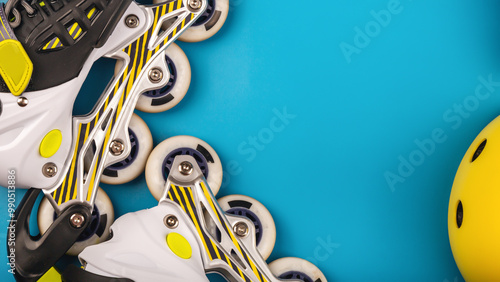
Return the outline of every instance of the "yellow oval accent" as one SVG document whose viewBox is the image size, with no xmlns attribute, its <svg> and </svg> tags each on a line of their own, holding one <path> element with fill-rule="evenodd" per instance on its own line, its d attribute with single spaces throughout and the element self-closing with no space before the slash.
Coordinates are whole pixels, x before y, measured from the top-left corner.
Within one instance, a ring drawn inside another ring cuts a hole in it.
<svg viewBox="0 0 500 282">
<path fill-rule="evenodd" d="M 175 254 L 181 258 L 186 259 L 187 259 L 191 258 L 192 254 L 192 249 L 188 241 L 181 235 L 177 233 L 170 233 L 169 235 L 168 233 L 166 240 L 169 247 L 172 251 Z"/>
<path fill-rule="evenodd" d="M 49 158 L 56 154 L 60 147 L 62 142 L 62 134 L 60 130 L 52 130 L 45 136 L 41 142 L 39 151 L 41 156 L 45 158 Z"/>
</svg>

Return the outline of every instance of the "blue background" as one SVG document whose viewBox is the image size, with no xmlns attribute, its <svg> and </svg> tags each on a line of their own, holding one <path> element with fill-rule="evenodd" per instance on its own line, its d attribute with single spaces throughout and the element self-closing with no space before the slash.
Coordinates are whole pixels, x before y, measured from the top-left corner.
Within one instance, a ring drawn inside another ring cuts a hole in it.
<svg viewBox="0 0 500 282">
<path fill-rule="evenodd" d="M 462 281 L 449 246 L 447 228 L 448 199 L 456 170 L 464 153 L 477 134 L 500 113 L 500 87 L 492 87 L 491 96 L 474 105 L 471 101 L 481 77 L 500 82 L 500 3 L 496 1 L 419 1 L 401 0 L 388 21 L 375 24 L 375 14 L 395 4 L 390 0 L 356 1 L 343 0 L 314 2 L 233 0 L 226 26 L 214 37 L 200 44 L 179 43 L 190 59 L 193 74 L 192 85 L 185 99 L 175 109 L 159 114 L 139 113 L 150 127 L 156 144 L 169 137 L 177 135 L 195 135 L 215 147 L 226 169 L 226 182 L 219 195 L 244 194 L 256 198 L 268 207 L 277 224 L 277 244 L 269 261 L 286 256 L 299 256 L 315 262 L 330 281 Z M 113 201 L 117 215 L 155 206 L 156 202 L 149 193 L 143 176 L 121 187 L 102 185 Z M 295 116 L 284 129 L 267 136 L 276 110 L 285 109 Z M 99 62 L 100 71 L 91 75 L 85 94 L 106 84 L 99 74 L 113 69 L 111 62 Z M 398 174 L 398 166 L 412 157 L 417 163 L 392 186 L 385 178 L 388 173 Z M 442 141 L 425 155 L 417 144 L 431 138 L 435 130 L 442 132 Z M 258 136 L 266 142 L 254 155 L 247 154 L 249 138 Z M 6 280 L 5 250 L 0 249 L 1 280 Z M 460 115 L 454 112 L 454 107 L 468 102 L 466 114 Z M 349 44 L 356 52 L 347 56 L 341 49 Z M 367 29 L 369 34 L 363 42 L 357 31 Z M 1 208 L 0 216 L 6 226 L 6 208 Z M 238 163 L 239 170 L 226 168 L 231 163 Z M 5 190 L 0 195 L 0 202 L 7 203 Z M 1 229 L 0 241 L 5 241 L 5 229 Z M 17 191 L 18 200 L 25 192 Z"/>
</svg>

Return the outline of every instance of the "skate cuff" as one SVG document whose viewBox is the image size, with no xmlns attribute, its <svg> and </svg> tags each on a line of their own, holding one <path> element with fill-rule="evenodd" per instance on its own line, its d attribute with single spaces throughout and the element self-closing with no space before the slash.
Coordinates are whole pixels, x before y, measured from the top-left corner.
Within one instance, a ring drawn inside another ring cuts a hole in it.
<svg viewBox="0 0 500 282">
<path fill-rule="evenodd" d="M 0 75 L 13 95 L 18 96 L 22 94 L 28 85 L 30 81 L 33 69 L 33 65 L 23 46 L 16 38 L 10 26 L 7 16 L 4 11 L 3 5 L 0 5 L 0 65 Z"/>
</svg>

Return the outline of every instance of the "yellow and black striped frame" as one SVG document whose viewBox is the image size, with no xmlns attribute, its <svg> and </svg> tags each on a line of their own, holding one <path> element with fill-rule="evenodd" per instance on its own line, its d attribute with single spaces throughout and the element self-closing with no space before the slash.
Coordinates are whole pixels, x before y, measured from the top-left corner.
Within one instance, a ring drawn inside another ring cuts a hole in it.
<svg viewBox="0 0 500 282">
<path fill-rule="evenodd" d="M 67 162 L 61 179 L 55 187 L 43 190 L 46 196 L 52 204 L 57 212 L 61 211 L 73 202 L 86 203 L 93 207 L 101 175 L 110 156 L 109 146 L 119 132 L 126 132 L 126 137 L 123 141 L 126 147 L 122 159 L 126 158 L 127 147 L 130 151 L 130 144 L 127 130 L 138 97 L 145 91 L 138 86 L 140 80 L 146 80 L 149 69 L 154 61 L 163 60 L 162 55 L 168 46 L 178 38 L 204 11 L 207 5 L 206 0 L 203 0 L 201 8 L 195 11 L 187 7 L 188 0 L 169 0 L 160 4 L 149 6 L 140 6 L 147 16 L 150 24 L 139 37 L 118 53 L 126 58 L 124 67 L 120 76 L 114 78 L 114 83 L 110 84 L 92 112 L 84 118 L 75 117 L 73 124 L 73 139 L 72 154 Z M 96 146 L 91 167 L 88 173 L 84 175 L 83 160 L 88 149 Z M 168 29 L 159 34 L 161 24 L 171 18 L 177 18 L 173 25 Z M 95 134 L 100 134 L 104 136 L 103 141 L 96 145 Z"/>
<path fill-rule="evenodd" d="M 191 222 L 192 229 L 198 239 L 203 251 L 202 256 L 206 273 L 218 272 L 230 281 L 260 282 L 277 281 L 282 281 L 273 276 L 266 263 L 258 251 L 255 242 L 255 227 L 248 219 L 225 213 L 219 205 L 207 182 L 192 156 L 177 156 L 171 167 L 179 167 L 181 163 L 186 162 L 193 164 L 194 173 L 190 176 L 181 175 L 177 170 L 172 170 L 166 183 L 166 190 L 160 202 L 165 201 L 179 206 L 187 215 Z M 236 222 L 248 221 L 249 233 L 244 244 L 242 238 L 235 234 L 232 227 Z M 209 227 L 207 220 L 211 220 L 217 227 L 221 235 L 219 239 Z"/>
</svg>

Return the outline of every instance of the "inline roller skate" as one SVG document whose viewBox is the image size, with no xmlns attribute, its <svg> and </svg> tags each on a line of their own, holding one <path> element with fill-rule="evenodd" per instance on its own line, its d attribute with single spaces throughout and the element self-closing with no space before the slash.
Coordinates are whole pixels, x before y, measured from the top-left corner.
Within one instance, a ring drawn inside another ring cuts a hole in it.
<svg viewBox="0 0 500 282">
<path fill-rule="evenodd" d="M 277 260 L 268 265 L 265 261 L 270 255 L 276 241 L 276 230 L 274 222 L 269 212 L 261 203 L 247 196 L 237 195 L 223 197 L 217 201 L 215 195 L 220 187 L 222 176 L 222 166 L 217 154 L 208 144 L 197 138 L 186 136 L 179 136 L 168 139 L 155 148 L 148 160 L 146 171 L 149 187 L 154 196 L 159 200 L 159 205 L 151 209 L 123 215 L 111 226 L 112 238 L 104 243 L 87 247 L 79 256 L 83 269 L 74 266 L 62 274 L 65 281 L 100 281 L 99 279 L 111 279 L 102 281 L 149 281 L 208 281 L 206 273 L 215 272 L 220 274 L 229 281 L 292 281 L 327 282 L 326 278 L 316 266 L 300 258 L 285 258 Z"/>
<path fill-rule="evenodd" d="M 142 171 L 152 147 L 151 135 L 145 123 L 133 113 L 135 108 L 150 112 L 163 111 L 175 106 L 185 94 L 189 86 L 190 76 L 189 62 L 180 48 L 173 43 L 185 31 L 208 15 L 216 23 L 202 34 L 212 33 L 223 24 L 227 10 L 207 14 L 207 8 L 216 7 L 207 0 L 170 0 L 151 5 L 140 5 L 130 0 L 59 0 L 43 1 L 9 0 L 6 5 L 0 4 L 1 35 L 0 46 L 0 138 L 0 186 L 7 186 L 8 171 L 16 171 L 16 188 L 30 188 L 21 202 L 9 226 L 7 238 L 15 238 L 15 248 L 8 244 L 8 254 L 16 257 L 14 272 L 17 280 L 36 281 L 67 251 L 76 254 L 88 244 L 100 242 L 108 237 L 113 215 L 111 203 L 103 191 L 98 193 L 100 181 L 116 184 L 127 182 Z M 73 104 L 94 62 L 103 57 L 117 60 L 116 73 L 90 113 L 84 116 L 72 116 Z M 44 196 L 38 215 L 41 236 L 30 236 L 29 219 L 37 198 L 42 192 Z"/>
</svg>

